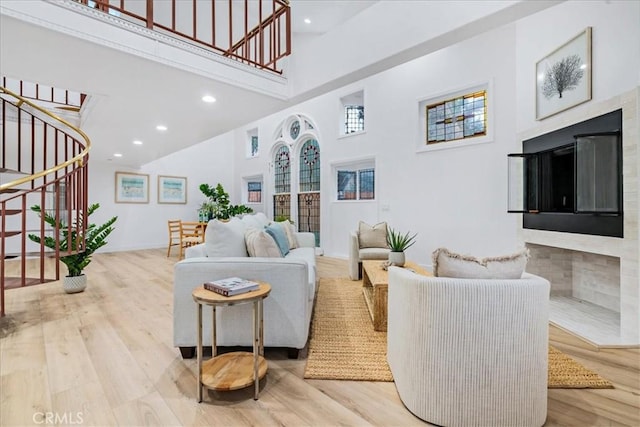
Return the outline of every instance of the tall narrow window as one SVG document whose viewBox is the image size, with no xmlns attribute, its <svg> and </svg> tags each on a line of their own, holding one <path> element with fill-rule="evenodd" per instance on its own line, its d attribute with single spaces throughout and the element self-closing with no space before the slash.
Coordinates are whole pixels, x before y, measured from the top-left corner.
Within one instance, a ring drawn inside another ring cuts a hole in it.
<svg viewBox="0 0 640 427">
<path fill-rule="evenodd" d="M 342 120 L 340 133 L 343 135 L 347 135 L 365 131 L 365 125 L 364 91 L 361 90 L 340 98 L 342 113 L 341 120 Z"/>
<path fill-rule="evenodd" d="M 259 143 L 258 130 L 259 129 L 255 128 L 248 131 L 247 130 L 246 149 L 246 156 L 249 158 L 257 157 L 259 154 Z"/>
<path fill-rule="evenodd" d="M 353 200 L 357 199 L 357 174 L 355 171 L 345 170 L 339 170 L 337 175 L 338 185 L 338 200 Z"/>
<path fill-rule="evenodd" d="M 282 146 L 277 150 L 274 160 L 275 188 L 275 193 L 290 193 L 290 161 L 289 150 L 286 146 Z"/>
<path fill-rule="evenodd" d="M 320 237 L 319 233 L 320 229 L 320 157 L 319 144 L 314 138 L 305 142 L 300 149 L 298 206 L 298 218 L 299 230 L 314 233 L 316 240 L 316 245 L 319 245 Z"/>
<path fill-rule="evenodd" d="M 367 169 L 363 169 L 358 171 L 359 190 L 359 199 L 364 200 L 370 200 L 375 199 L 375 171 L 372 167 Z"/>
<path fill-rule="evenodd" d="M 320 187 L 320 168 L 319 147 L 316 140 L 309 140 L 302 146 L 300 154 L 300 191 L 318 191 Z"/>
<path fill-rule="evenodd" d="M 262 182 L 256 181 L 250 181 L 247 183 L 248 199 L 248 203 L 262 203 Z"/>
<path fill-rule="evenodd" d="M 290 183 L 291 179 L 290 170 L 290 153 L 288 147 L 282 145 L 276 152 L 274 158 L 274 185 L 275 193 L 273 197 L 273 213 L 274 219 L 278 220 L 289 219 L 291 214 L 291 188 Z"/>
<path fill-rule="evenodd" d="M 255 157 L 258 153 L 258 136 L 252 136 L 251 139 L 251 157 Z"/>
</svg>

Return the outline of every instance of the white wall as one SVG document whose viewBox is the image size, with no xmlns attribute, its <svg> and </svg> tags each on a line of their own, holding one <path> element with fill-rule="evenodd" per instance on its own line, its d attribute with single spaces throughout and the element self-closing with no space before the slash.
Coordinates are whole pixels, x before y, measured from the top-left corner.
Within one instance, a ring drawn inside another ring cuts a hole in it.
<svg viewBox="0 0 640 427">
<path fill-rule="evenodd" d="M 500 16 L 512 18 L 521 9 L 529 9 L 531 5 L 517 4 L 526 2 L 499 0 L 492 0 L 465 2 L 437 1 L 398 1 L 382 0 L 369 7 L 331 31 L 315 38 L 299 39 L 292 56 L 288 72 L 291 76 L 293 94 L 300 94 L 352 73 L 357 73 L 380 61 L 394 64 L 417 57 L 412 49 L 416 47 L 425 54 L 462 39 L 487 25 L 499 25 Z M 533 6 L 540 8 L 547 7 L 549 2 L 535 1 Z M 379 70 L 386 69 L 389 65 L 380 65 Z M 403 57 L 394 59 L 394 55 Z M 486 19 L 493 14 L 493 19 Z"/>
<path fill-rule="evenodd" d="M 320 135 L 322 175 L 321 244 L 327 256 L 346 257 L 348 252 L 348 232 L 356 228 L 359 219 L 372 223 L 385 220 L 394 228 L 418 233 L 417 244 L 409 250 L 409 257 L 423 264 L 431 265 L 431 252 L 440 246 L 479 255 L 495 255 L 515 250 L 515 218 L 506 213 L 506 155 L 515 148 L 515 26 L 507 26 L 328 93 L 248 125 L 236 134 L 236 144 L 244 144 L 247 130 L 259 127 L 261 156 L 257 159 L 245 159 L 244 148 L 236 151 L 237 171 L 244 176 L 263 173 L 268 186 L 268 154 L 276 127 L 292 113 L 306 114 L 314 120 Z M 493 140 L 486 144 L 434 151 L 417 153 L 419 121 L 418 104 L 421 99 L 475 85 L 480 82 L 492 82 L 492 90 L 489 96 L 495 116 L 489 126 L 493 127 Z M 364 157 L 374 157 L 376 161 L 376 186 L 377 198 L 375 202 L 333 202 L 335 185 L 331 164 Z M 365 133 L 347 137 L 339 137 L 340 97 L 364 89 L 365 109 Z"/>
<path fill-rule="evenodd" d="M 418 243 L 409 250 L 409 257 L 424 265 L 431 265 L 431 251 L 441 246 L 476 255 L 495 255 L 513 251 L 517 244 L 516 232 L 519 216 L 506 213 L 507 184 L 506 155 L 519 149 L 518 131 L 535 126 L 534 76 L 535 62 L 589 25 L 593 27 L 593 99 L 604 99 L 638 84 L 638 51 L 640 3 L 614 2 L 572 2 L 564 3 L 508 26 L 500 28 L 325 94 L 247 125 L 230 133 L 146 166 L 143 173 L 151 173 L 151 203 L 144 207 L 111 204 L 112 211 L 121 214 L 123 208 L 136 219 L 124 220 L 109 246 L 113 250 L 166 245 L 166 221 L 169 217 L 196 215 L 195 209 L 202 199 L 196 187 L 203 182 L 213 184 L 220 181 L 231 194 L 233 203 L 241 202 L 242 177 L 263 174 L 265 195 L 269 195 L 270 179 L 269 154 L 276 127 L 292 113 L 306 114 L 316 123 L 320 137 L 322 173 L 321 244 L 327 256 L 347 257 L 348 232 L 355 228 L 359 219 L 372 223 L 384 220 L 400 230 L 418 232 Z M 493 110 L 493 138 L 489 143 L 452 149 L 416 153 L 419 123 L 417 106 L 420 100 L 482 82 L 491 82 L 490 103 Z M 376 202 L 334 202 L 332 163 L 373 156 L 376 160 Z M 365 93 L 366 133 L 340 138 L 338 128 L 339 98 L 359 90 Z M 158 174 L 189 176 L 189 202 L 187 206 L 157 205 L 155 201 L 156 178 Z M 261 153 L 258 158 L 246 159 L 246 131 L 258 127 Z M 113 182 L 113 170 L 104 176 Z M 108 199 L 112 200 L 113 188 L 108 188 Z"/>
<path fill-rule="evenodd" d="M 517 95 L 517 132 L 519 132 L 562 119 L 562 112 L 538 123 L 535 119 L 535 63 L 568 41 L 588 26 L 592 26 L 592 100 L 568 110 L 572 115 L 576 111 L 586 111 L 590 108 L 589 104 L 603 101 L 632 89 L 640 84 L 640 2 L 634 1 L 570 1 L 517 21 L 516 28 L 516 79 L 518 90 Z"/>
<path fill-rule="evenodd" d="M 116 229 L 108 239 L 108 244 L 102 251 L 116 251 L 166 247 L 168 240 L 167 220 L 178 219 L 194 221 L 198 220 L 197 210 L 205 198 L 198 188 L 200 184 L 207 183 L 213 186 L 220 182 L 230 194 L 235 183 L 234 165 L 230 160 L 233 156 L 233 133 L 227 133 L 212 140 L 208 140 L 146 165 L 139 170 L 126 170 L 107 163 L 90 163 L 90 180 L 89 199 L 90 203 L 100 203 L 101 207 L 92 217 L 92 222 L 100 223 L 115 215 L 119 217 L 115 225 Z M 149 204 L 114 203 L 116 171 L 140 173 L 149 175 Z M 157 185 L 158 175 L 179 176 L 187 177 L 187 204 L 157 204 Z M 236 199 L 232 197 L 232 203 L 239 203 Z"/>
</svg>

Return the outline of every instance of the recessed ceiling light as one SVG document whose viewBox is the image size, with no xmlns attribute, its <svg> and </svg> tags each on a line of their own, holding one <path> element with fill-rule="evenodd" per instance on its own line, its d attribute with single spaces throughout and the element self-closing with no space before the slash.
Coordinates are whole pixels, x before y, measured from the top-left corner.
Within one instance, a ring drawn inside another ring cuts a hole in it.
<svg viewBox="0 0 640 427">
<path fill-rule="evenodd" d="M 167 126 L 163 125 L 157 125 L 156 128 L 158 131 L 166 131 L 168 129 Z"/>
<path fill-rule="evenodd" d="M 114 157 L 121 157 L 124 156 L 120 153 L 114 153 Z"/>
<path fill-rule="evenodd" d="M 311 20 L 309 18 L 305 18 L 304 21 L 304 23 L 309 24 L 311 23 Z"/>
<path fill-rule="evenodd" d="M 135 145 L 142 145 L 143 143 L 142 141 L 138 140 L 134 140 L 133 143 Z"/>
<path fill-rule="evenodd" d="M 210 95 L 206 95 L 202 97 L 202 101 L 206 102 L 207 103 L 212 103 L 216 102 L 216 98 Z"/>
</svg>

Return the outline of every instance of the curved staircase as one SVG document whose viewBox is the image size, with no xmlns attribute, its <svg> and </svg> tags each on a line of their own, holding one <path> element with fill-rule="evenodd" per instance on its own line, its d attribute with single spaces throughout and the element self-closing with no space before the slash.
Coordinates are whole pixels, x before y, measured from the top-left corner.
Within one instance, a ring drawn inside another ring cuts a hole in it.
<svg viewBox="0 0 640 427">
<path fill-rule="evenodd" d="M 59 257 L 74 252 L 70 250 L 61 251 L 59 246 L 53 251 L 31 241 L 27 235 L 50 236 L 58 242 L 63 231 L 58 227 L 50 228 L 39 215 L 31 210 L 32 206 L 37 205 L 60 220 L 65 231 L 72 232 L 76 223 L 83 227 L 84 221 L 75 221 L 87 211 L 88 167 L 90 140 L 82 130 L 36 103 L 0 85 L 0 303 L 0 317 L 5 316 L 5 290 L 51 281 L 60 279 L 60 268 Z M 78 251 L 82 251 L 84 242 L 78 242 Z"/>
</svg>

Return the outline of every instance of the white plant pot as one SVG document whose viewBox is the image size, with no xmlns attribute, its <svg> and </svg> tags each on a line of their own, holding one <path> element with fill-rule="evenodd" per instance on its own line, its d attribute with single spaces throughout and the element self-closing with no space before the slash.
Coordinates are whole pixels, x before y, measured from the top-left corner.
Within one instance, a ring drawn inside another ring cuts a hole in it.
<svg viewBox="0 0 640 427">
<path fill-rule="evenodd" d="M 63 290 L 67 293 L 76 293 L 84 291 L 86 287 L 87 276 L 83 274 L 79 276 L 65 276 L 63 279 Z"/>
<path fill-rule="evenodd" d="M 405 253 L 403 252 L 389 252 L 389 255 L 388 260 L 390 264 L 391 265 L 400 266 L 400 267 L 404 266 L 405 262 Z"/>
</svg>

